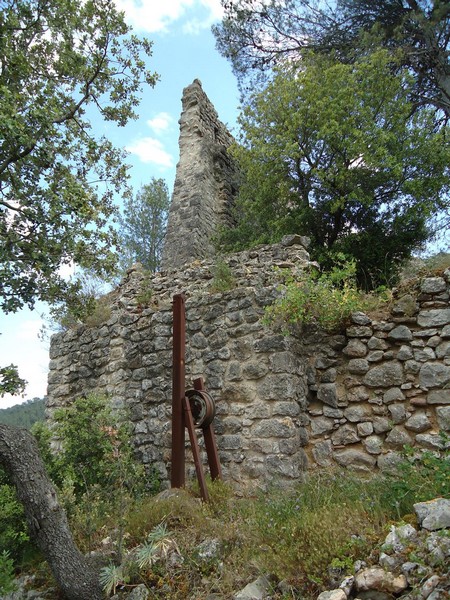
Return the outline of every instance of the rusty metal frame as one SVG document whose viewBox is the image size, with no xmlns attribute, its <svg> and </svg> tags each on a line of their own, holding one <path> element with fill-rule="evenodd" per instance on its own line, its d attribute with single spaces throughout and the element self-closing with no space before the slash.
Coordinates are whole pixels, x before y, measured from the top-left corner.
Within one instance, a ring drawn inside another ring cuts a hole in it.
<svg viewBox="0 0 450 600">
<path fill-rule="evenodd" d="M 181 294 L 173 296 L 173 364 L 172 397 L 172 445 L 171 468 L 171 488 L 182 488 L 185 484 L 185 429 L 187 427 L 202 499 L 207 502 L 209 498 L 205 477 L 202 468 L 200 450 L 193 416 L 191 410 L 189 399 L 186 395 L 185 382 L 185 358 L 186 336 L 185 296 Z M 212 422 L 202 428 L 210 473 L 213 480 L 222 478 L 222 474 Z M 194 379 L 194 389 L 198 391 L 206 391 L 202 377 Z"/>
</svg>

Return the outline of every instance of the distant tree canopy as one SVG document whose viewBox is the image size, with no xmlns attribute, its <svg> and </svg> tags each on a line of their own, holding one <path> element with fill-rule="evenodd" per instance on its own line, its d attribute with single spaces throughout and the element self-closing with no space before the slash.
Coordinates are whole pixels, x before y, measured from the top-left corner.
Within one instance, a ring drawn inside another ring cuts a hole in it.
<svg viewBox="0 0 450 600">
<path fill-rule="evenodd" d="M 450 170 L 450 147 L 446 139 L 446 128 L 434 129 L 434 110 L 411 111 L 410 91 L 414 83 L 400 73 L 394 76 L 391 70 L 392 59 L 387 51 L 382 49 L 347 64 L 335 60 L 333 55 L 304 53 L 301 63 L 289 62 L 277 68 L 273 79 L 264 90 L 251 95 L 240 119 L 242 138 L 233 150 L 242 170 L 243 180 L 235 211 L 236 228 L 225 231 L 222 240 L 227 247 L 237 249 L 252 244 L 274 242 L 286 233 L 308 234 L 312 240 L 311 255 L 325 266 L 332 264 L 334 253 L 342 253 L 357 261 L 359 283 L 369 289 L 390 282 L 400 263 L 431 236 L 430 221 L 438 212 L 449 209 Z"/>
<path fill-rule="evenodd" d="M 115 234 L 106 224 L 113 213 L 113 195 L 124 190 L 127 170 L 123 152 L 93 130 L 90 120 L 95 116 L 122 126 L 136 116 L 135 111 L 143 83 L 153 86 L 158 77 L 146 70 L 144 58 L 151 55 L 151 42 L 130 35 L 122 14 L 117 11 L 113 2 L 97 0 L 55 2 L 51 0 L 0 0 L 0 308 L 5 312 L 15 311 L 26 305 L 32 307 L 37 299 L 50 301 L 75 298 L 76 287 L 61 278 L 60 267 L 72 263 L 95 270 L 100 274 L 111 271 L 115 262 L 114 250 Z"/>
<path fill-rule="evenodd" d="M 0 422 L 8 425 L 12 425 L 29 429 L 34 423 L 45 420 L 45 400 L 42 398 L 35 398 L 5 409 L 0 409 Z"/>
<path fill-rule="evenodd" d="M 450 3 L 446 0 L 336 0 L 330 3 L 313 0 L 266 0 L 260 3 L 253 0 L 221 0 L 225 13 L 222 23 L 214 27 L 219 51 L 229 59 L 244 91 L 248 78 L 254 75 L 264 77 L 272 67 L 286 61 L 297 61 L 306 49 L 326 54 L 333 53 L 341 62 L 352 62 L 368 47 L 384 47 L 396 52 L 400 60 L 394 64 L 397 71 L 402 70 L 412 75 L 414 84 L 410 88 L 410 97 L 413 102 L 412 108 L 432 105 L 445 120 L 450 117 Z"/>
<path fill-rule="evenodd" d="M 125 203 L 123 214 L 119 217 L 120 228 L 119 232 L 120 248 L 120 263 L 122 268 L 126 269 L 136 262 L 140 262 L 150 272 L 156 272 L 160 266 L 162 248 L 166 227 L 170 202 L 168 188 L 164 180 L 152 178 L 150 183 L 142 186 L 134 198 L 128 198 Z"/>
</svg>

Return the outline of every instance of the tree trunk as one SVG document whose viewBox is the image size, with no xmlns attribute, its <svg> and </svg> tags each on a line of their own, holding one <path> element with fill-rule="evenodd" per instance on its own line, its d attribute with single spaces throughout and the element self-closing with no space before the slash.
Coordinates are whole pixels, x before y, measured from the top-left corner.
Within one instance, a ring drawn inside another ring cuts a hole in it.
<svg viewBox="0 0 450 600">
<path fill-rule="evenodd" d="M 9 475 L 16 488 L 19 501 L 23 504 L 31 535 L 47 560 L 58 585 L 68 600 L 99 600 L 104 597 L 100 586 L 98 568 L 81 554 L 74 543 L 64 511 L 58 502 L 55 489 L 48 477 L 35 440 L 27 430 L 0 424 L 0 463 Z"/>
</svg>

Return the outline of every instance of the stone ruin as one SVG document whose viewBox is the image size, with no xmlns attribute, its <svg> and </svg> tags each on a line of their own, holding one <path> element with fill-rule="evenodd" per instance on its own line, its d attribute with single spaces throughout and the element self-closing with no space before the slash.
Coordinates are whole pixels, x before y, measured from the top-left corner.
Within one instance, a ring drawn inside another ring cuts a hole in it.
<svg viewBox="0 0 450 600">
<path fill-rule="evenodd" d="M 219 226 L 228 223 L 231 218 L 230 212 L 238 187 L 238 176 L 232 160 L 227 151 L 234 139 L 225 126 L 219 121 L 217 113 L 203 90 L 199 80 L 195 80 L 183 93 L 179 143 L 180 157 L 177 168 L 162 259 L 162 270 L 179 268 L 197 258 L 208 258 L 214 254 L 214 246 L 211 239 Z"/>
<path fill-rule="evenodd" d="M 264 488 L 270 485 L 289 486 L 298 481 L 305 470 L 337 465 L 362 472 L 392 469 L 399 462 L 404 444 L 421 449 L 442 450 L 448 443 L 439 432 L 450 432 L 450 271 L 418 282 L 414 291 L 399 296 L 390 313 L 378 319 L 356 312 L 349 327 L 339 335 L 328 335 L 317 329 L 299 331 L 288 336 L 263 323 L 264 310 L 279 294 L 279 275 L 285 269 L 297 275 L 310 266 L 306 237 L 288 236 L 280 243 L 222 257 L 230 271 L 229 290 L 218 292 L 211 238 L 215 226 L 227 220 L 236 187 L 236 174 L 225 150 L 232 139 L 218 118 L 197 80 L 184 91 L 180 133 L 180 155 L 164 253 L 164 268 L 149 279 L 138 266 L 132 268 L 112 296 L 109 318 L 94 327 L 83 326 L 52 336 L 47 408 L 49 418 L 54 410 L 91 391 L 107 393 L 115 406 L 126 408 L 133 426 L 136 452 L 145 465 L 158 471 L 164 483 L 169 481 L 171 436 L 172 298 L 177 292 L 186 294 L 186 387 L 202 375 L 217 407 L 215 427 L 224 478 L 239 489 Z"/>
</svg>

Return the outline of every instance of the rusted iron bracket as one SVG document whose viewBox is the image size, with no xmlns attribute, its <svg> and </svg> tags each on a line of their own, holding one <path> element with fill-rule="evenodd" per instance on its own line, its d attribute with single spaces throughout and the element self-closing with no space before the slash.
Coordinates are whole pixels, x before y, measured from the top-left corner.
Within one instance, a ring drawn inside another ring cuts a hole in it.
<svg viewBox="0 0 450 600">
<path fill-rule="evenodd" d="M 205 405 L 205 417 L 196 425 L 202 429 L 210 473 L 213 480 L 222 478 L 221 469 L 212 422 L 214 417 L 215 407 L 212 399 L 206 391 L 202 377 L 194 380 L 194 390 L 185 391 L 185 298 L 183 294 L 173 296 L 173 372 L 172 415 L 172 434 L 171 487 L 176 488 L 184 487 L 185 481 L 185 429 L 187 427 L 193 455 L 196 472 L 203 501 L 209 501 L 205 478 L 202 467 L 195 420 L 193 415 L 192 408 L 197 401 Z"/>
</svg>

